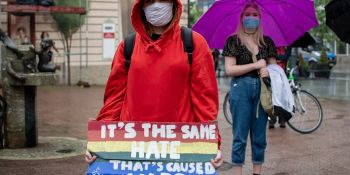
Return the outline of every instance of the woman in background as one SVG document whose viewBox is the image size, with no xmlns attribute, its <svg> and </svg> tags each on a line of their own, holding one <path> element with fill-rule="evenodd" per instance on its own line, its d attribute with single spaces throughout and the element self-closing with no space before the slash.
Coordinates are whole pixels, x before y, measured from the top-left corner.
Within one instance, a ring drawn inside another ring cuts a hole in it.
<svg viewBox="0 0 350 175">
<path fill-rule="evenodd" d="M 258 5 L 254 3 L 247 3 L 242 10 L 237 30 L 235 35 L 229 37 L 226 42 L 223 52 L 223 56 L 225 56 L 225 69 L 227 75 L 233 77 L 231 84 L 230 97 L 230 109 L 232 116 L 233 125 L 232 129 L 233 133 L 232 158 L 234 175 L 242 175 L 242 166 L 245 161 L 245 153 L 248 135 L 250 132 L 250 136 L 252 151 L 253 175 L 260 175 L 264 159 L 266 144 L 266 130 L 267 116 L 260 103 L 260 77 L 264 78 L 269 76 L 266 66 L 267 64 L 276 63 L 276 50 L 273 42 L 269 37 L 263 36 L 260 11 Z M 253 62 L 253 57 L 256 57 L 257 61 Z"/>
</svg>

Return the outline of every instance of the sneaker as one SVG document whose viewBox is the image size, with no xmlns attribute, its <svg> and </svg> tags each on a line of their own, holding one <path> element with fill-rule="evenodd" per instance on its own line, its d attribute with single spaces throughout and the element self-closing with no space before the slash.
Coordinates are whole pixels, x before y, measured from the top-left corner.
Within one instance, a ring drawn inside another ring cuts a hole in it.
<svg viewBox="0 0 350 175">
<path fill-rule="evenodd" d="M 268 129 L 272 129 L 275 128 L 274 124 L 269 124 Z"/>
</svg>

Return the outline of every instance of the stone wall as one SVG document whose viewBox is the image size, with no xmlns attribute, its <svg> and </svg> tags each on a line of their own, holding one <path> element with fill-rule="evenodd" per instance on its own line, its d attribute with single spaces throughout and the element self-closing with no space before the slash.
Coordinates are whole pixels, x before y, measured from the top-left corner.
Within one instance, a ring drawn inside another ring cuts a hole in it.
<svg viewBox="0 0 350 175">
<path fill-rule="evenodd" d="M 105 85 L 107 81 L 110 72 L 111 66 L 112 65 L 91 65 L 87 67 L 82 67 L 80 70 L 80 66 L 72 66 L 71 68 L 71 72 L 72 76 L 71 78 L 72 84 L 75 84 L 80 80 L 87 82 L 88 82 L 92 85 Z M 64 80 L 61 77 L 61 81 L 60 83 L 62 84 Z M 80 75 L 81 72 L 81 77 Z"/>
</svg>

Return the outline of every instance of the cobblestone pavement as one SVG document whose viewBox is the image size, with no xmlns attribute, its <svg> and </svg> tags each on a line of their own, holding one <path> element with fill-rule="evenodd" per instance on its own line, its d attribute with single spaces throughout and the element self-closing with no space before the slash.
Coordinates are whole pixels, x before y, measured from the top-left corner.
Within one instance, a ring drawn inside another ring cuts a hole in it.
<svg viewBox="0 0 350 175">
<path fill-rule="evenodd" d="M 263 172 L 263 175 L 346 175 L 350 173 L 350 131 L 347 126 L 350 126 L 350 99 L 340 95 L 343 93 L 348 96 L 347 87 L 339 87 L 335 89 L 339 92 L 338 98 L 330 93 L 335 91 L 324 91 L 319 89 L 330 88 L 327 86 L 333 86 L 331 81 L 325 81 L 321 83 L 316 80 L 310 81 L 303 81 L 303 88 L 308 90 L 318 96 L 324 110 L 324 120 L 320 128 L 315 133 L 304 135 L 295 132 L 288 127 L 285 129 L 277 128 L 267 131 L 268 144 Z M 87 120 L 95 118 L 102 104 L 104 87 L 95 86 L 87 88 L 56 86 L 57 87 L 42 87 L 38 88 L 37 101 L 37 119 L 39 136 L 46 137 L 69 137 L 86 140 Z M 83 174 L 88 166 L 83 160 L 83 155 L 66 158 L 38 160 L 10 160 L 0 157 L 0 175 L 45 175 L 54 174 L 77 175 Z M 232 140 L 231 135 L 231 127 L 225 120 L 222 113 L 221 108 L 224 96 L 228 89 L 227 80 L 220 80 L 219 84 L 220 94 L 220 107 L 219 122 L 222 139 L 222 148 L 224 160 L 230 162 L 230 156 Z M 251 156 L 249 143 L 247 147 L 246 164 L 244 167 L 244 175 L 252 175 Z M 232 175 L 229 163 L 226 163 L 219 171 L 221 175 Z"/>
</svg>

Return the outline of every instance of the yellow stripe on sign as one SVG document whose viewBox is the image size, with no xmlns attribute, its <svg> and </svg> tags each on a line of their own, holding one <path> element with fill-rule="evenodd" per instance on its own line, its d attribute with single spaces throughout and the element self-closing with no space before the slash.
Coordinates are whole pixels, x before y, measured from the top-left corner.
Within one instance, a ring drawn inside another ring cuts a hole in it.
<svg viewBox="0 0 350 175">
<path fill-rule="evenodd" d="M 131 152 L 131 150 L 132 142 L 126 141 L 107 141 L 103 142 L 99 141 L 92 141 L 87 143 L 87 147 L 90 151 L 95 152 Z M 196 142 L 194 143 L 180 143 L 180 145 L 175 147 L 176 149 L 176 153 L 181 154 L 216 154 L 217 152 L 217 143 L 200 142 Z M 150 144 L 150 142 L 144 142 L 144 151 L 147 152 L 148 147 Z M 158 142 L 156 143 L 159 153 L 162 149 L 162 144 Z M 170 144 L 167 144 L 167 153 L 171 152 L 170 151 Z M 141 142 L 134 142 L 138 145 L 136 146 L 139 147 Z"/>
</svg>

